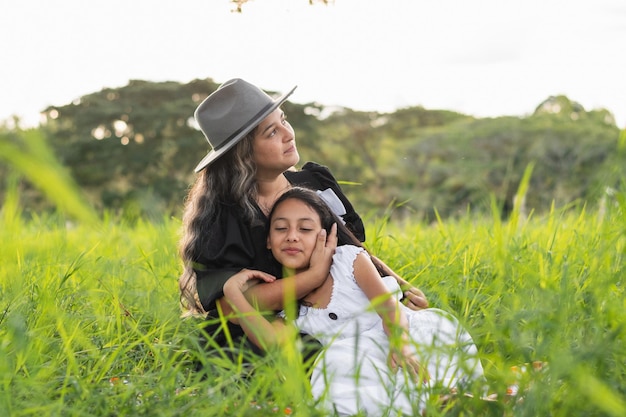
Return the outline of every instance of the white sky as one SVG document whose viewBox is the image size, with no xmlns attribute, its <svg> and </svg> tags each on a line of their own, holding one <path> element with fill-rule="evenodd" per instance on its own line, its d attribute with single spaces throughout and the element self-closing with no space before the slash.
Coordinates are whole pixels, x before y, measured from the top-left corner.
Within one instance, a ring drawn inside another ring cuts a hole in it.
<svg viewBox="0 0 626 417">
<path fill-rule="evenodd" d="M 0 0 L 0 121 L 18 114 L 26 126 L 37 123 L 39 112 L 49 105 L 64 105 L 81 96 L 109 87 L 122 87 L 131 79 L 188 82 L 195 78 L 213 78 L 217 83 L 239 76 L 265 89 L 281 91 L 299 85 L 291 100 L 298 103 L 316 101 L 325 105 L 342 105 L 358 110 L 392 111 L 400 107 L 421 105 L 429 109 L 455 110 L 480 117 L 529 114 L 549 95 L 565 94 L 588 109 L 603 107 L 614 113 L 619 127 L 626 128 L 626 0 L 335 0 L 335 4 L 308 6 L 308 0 L 251 0 L 242 14 L 232 13 L 229 0 Z"/>
</svg>

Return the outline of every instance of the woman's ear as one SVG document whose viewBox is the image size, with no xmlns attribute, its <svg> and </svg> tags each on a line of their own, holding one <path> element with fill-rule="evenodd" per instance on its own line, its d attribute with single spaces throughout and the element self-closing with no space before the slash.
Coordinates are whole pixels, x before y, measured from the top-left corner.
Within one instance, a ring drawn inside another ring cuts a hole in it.
<svg viewBox="0 0 626 417">
<path fill-rule="evenodd" d="M 271 250 L 270 240 L 269 235 L 266 239 L 266 248 Z"/>
</svg>

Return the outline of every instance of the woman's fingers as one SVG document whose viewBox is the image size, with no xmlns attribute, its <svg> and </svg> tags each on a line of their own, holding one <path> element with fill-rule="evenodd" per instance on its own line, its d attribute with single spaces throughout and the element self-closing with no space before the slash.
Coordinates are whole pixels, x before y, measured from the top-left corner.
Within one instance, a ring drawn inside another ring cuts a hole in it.
<svg viewBox="0 0 626 417">
<path fill-rule="evenodd" d="M 404 294 L 407 307 L 413 310 L 419 310 L 423 309 L 428 308 L 428 302 L 423 292 L 415 287 L 411 287 L 405 291 Z"/>
<path fill-rule="evenodd" d="M 225 284 L 225 286 L 228 285 L 236 284 L 239 289 L 243 292 L 247 291 L 250 287 L 257 284 L 257 282 L 251 282 L 259 280 L 266 282 L 272 282 L 277 279 L 272 275 L 258 270 L 243 269 L 232 276 Z"/>
<path fill-rule="evenodd" d="M 240 272 L 244 274 L 245 278 L 247 281 L 255 279 L 259 279 L 266 282 L 272 282 L 276 280 L 276 279 L 277 278 L 270 274 L 263 272 L 264 271 L 254 270 L 245 269 Z"/>
</svg>

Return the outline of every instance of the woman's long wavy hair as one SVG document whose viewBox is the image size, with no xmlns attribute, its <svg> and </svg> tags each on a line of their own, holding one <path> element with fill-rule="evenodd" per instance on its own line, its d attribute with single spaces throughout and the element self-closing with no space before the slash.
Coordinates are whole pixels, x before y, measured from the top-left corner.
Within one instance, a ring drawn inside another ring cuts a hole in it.
<svg viewBox="0 0 626 417">
<path fill-rule="evenodd" d="M 212 239 L 212 232 L 213 224 L 217 218 L 220 205 L 224 203 L 237 207 L 245 218 L 252 222 L 255 217 L 255 202 L 258 191 L 256 180 L 256 166 L 253 156 L 253 140 L 256 128 L 230 150 L 202 171 L 198 175 L 187 196 L 184 209 L 182 235 L 179 245 L 179 251 L 183 264 L 183 272 L 179 279 L 180 300 L 185 316 L 199 315 L 205 313 L 197 294 L 196 277 L 193 267 L 198 260 L 203 246 Z"/>
</svg>

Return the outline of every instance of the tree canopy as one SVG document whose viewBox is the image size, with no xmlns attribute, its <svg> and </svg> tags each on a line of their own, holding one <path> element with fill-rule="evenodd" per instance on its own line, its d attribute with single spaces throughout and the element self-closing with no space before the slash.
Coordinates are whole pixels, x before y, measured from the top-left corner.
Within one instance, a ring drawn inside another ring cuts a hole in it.
<svg viewBox="0 0 626 417">
<path fill-rule="evenodd" d="M 504 214 L 510 209 L 522 176 L 529 165 L 534 167 L 525 201 L 528 208 L 540 212 L 556 206 L 598 201 L 604 190 L 623 186 L 625 160 L 624 140 L 610 112 L 602 109 L 588 111 L 567 96 L 547 97 L 532 114 L 522 117 L 477 118 L 451 111 L 409 107 L 389 113 L 361 112 L 346 108 L 329 108 L 319 103 L 285 103 L 283 107 L 296 131 L 296 138 L 302 162 L 310 160 L 329 166 L 361 213 L 382 213 L 391 205 L 396 205 L 394 216 L 433 220 L 436 212 L 443 217 L 461 215 L 469 211 L 477 213 L 489 212 L 494 198 Z M 98 210 L 112 210 L 132 217 L 145 216 L 157 218 L 167 214 L 179 215 L 186 192 L 194 177 L 193 168 L 210 147 L 194 123 L 193 113 L 198 104 L 219 86 L 211 78 L 187 83 L 132 80 L 125 86 L 88 94 L 68 105 L 48 107 L 44 113 L 46 120 L 41 129 L 58 158 Z"/>
</svg>

